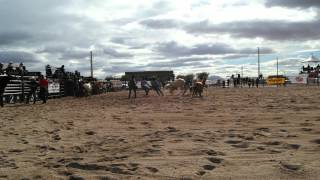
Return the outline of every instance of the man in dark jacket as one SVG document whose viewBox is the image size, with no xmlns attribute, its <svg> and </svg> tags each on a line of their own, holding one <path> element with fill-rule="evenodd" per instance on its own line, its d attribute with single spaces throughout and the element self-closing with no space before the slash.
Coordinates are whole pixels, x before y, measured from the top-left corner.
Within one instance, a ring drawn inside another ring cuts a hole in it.
<svg viewBox="0 0 320 180">
<path fill-rule="evenodd" d="M 39 85 L 36 81 L 35 79 L 31 79 L 30 84 L 29 82 L 30 92 L 28 94 L 26 102 L 26 104 L 30 104 L 29 103 L 31 96 L 33 96 L 33 104 L 37 103 L 36 102 L 36 92 L 37 88 Z"/>
<path fill-rule="evenodd" d="M 135 81 L 135 77 L 133 76 L 132 76 L 128 84 L 129 89 L 129 93 L 128 97 L 130 100 L 131 96 L 131 91 L 135 92 L 134 93 L 134 98 L 136 98 L 136 92 L 137 86 Z"/>
<path fill-rule="evenodd" d="M 10 81 L 12 78 L 8 73 L 8 76 L 0 76 L 0 106 L 2 107 L 4 106 L 3 101 L 3 96 L 5 89 L 7 85 Z"/>
<path fill-rule="evenodd" d="M 161 84 L 159 80 L 158 80 L 154 77 L 153 76 L 151 83 L 152 88 L 155 90 L 159 97 L 160 95 L 163 96 L 164 96 L 163 92 L 161 90 Z"/>
</svg>

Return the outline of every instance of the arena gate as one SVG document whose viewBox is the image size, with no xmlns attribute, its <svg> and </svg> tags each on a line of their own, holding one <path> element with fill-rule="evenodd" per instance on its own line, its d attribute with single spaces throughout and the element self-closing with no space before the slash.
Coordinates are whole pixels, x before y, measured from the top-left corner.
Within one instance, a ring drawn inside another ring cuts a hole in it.
<svg viewBox="0 0 320 180">
<path fill-rule="evenodd" d="M 6 87 L 4 93 L 4 103 L 11 103 L 13 104 L 19 102 L 24 102 L 28 97 L 29 92 L 30 94 L 30 83 L 32 78 L 37 78 L 42 74 L 39 72 L 28 72 L 24 75 L 12 75 L 12 78 Z M 64 96 L 64 85 L 63 83 L 59 83 L 49 79 L 48 96 L 48 98 L 56 98 Z M 38 97 L 39 91 L 39 87 L 37 90 L 36 97 L 32 96 L 30 101 L 33 101 L 33 98 L 36 98 L 36 100 L 39 100 L 39 95 Z M 5 75 L 0 75 L 3 76 L 7 76 Z"/>
</svg>

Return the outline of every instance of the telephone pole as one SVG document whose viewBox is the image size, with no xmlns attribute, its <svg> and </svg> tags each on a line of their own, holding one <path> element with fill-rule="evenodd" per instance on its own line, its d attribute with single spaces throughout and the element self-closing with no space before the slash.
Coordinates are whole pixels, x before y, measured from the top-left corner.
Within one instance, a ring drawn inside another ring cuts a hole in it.
<svg viewBox="0 0 320 180">
<path fill-rule="evenodd" d="M 243 66 L 241 66 L 241 77 L 243 77 Z"/>
<path fill-rule="evenodd" d="M 277 79 L 278 77 L 278 56 L 277 58 Z"/>
<path fill-rule="evenodd" d="M 93 54 L 91 50 L 90 53 L 90 65 L 91 69 L 90 67 L 91 71 L 91 78 L 93 78 Z"/>
<path fill-rule="evenodd" d="M 258 46 L 258 79 L 260 75 L 260 49 Z"/>
</svg>

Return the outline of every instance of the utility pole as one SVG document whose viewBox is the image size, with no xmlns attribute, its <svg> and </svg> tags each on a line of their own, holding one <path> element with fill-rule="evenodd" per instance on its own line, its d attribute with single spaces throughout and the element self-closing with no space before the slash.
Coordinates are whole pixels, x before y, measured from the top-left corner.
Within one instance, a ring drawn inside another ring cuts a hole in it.
<svg viewBox="0 0 320 180">
<path fill-rule="evenodd" d="M 278 81 L 278 56 L 277 58 L 277 81 Z M 279 83 L 277 82 L 277 88 L 279 85 Z"/>
<path fill-rule="evenodd" d="M 241 66 L 241 77 L 243 77 L 243 66 Z"/>
<path fill-rule="evenodd" d="M 278 56 L 277 58 L 277 79 L 278 77 Z"/>
<path fill-rule="evenodd" d="M 258 46 L 258 79 L 260 75 L 260 49 Z"/>
<path fill-rule="evenodd" d="M 91 50 L 90 53 L 90 60 L 91 74 L 91 78 L 93 78 L 93 54 Z"/>
</svg>

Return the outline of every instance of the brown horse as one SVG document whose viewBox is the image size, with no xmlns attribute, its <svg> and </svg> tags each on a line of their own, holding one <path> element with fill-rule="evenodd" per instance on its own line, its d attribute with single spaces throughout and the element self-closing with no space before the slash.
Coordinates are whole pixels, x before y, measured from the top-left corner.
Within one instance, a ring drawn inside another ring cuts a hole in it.
<svg viewBox="0 0 320 180">
<path fill-rule="evenodd" d="M 199 95 L 199 97 L 202 97 L 203 90 L 205 86 L 206 79 L 201 80 L 203 81 L 198 81 L 194 82 L 194 84 L 192 88 L 193 90 L 192 97 Z"/>
<path fill-rule="evenodd" d="M 180 91 L 184 91 L 183 94 L 184 95 L 186 91 L 186 83 L 184 79 L 179 78 L 179 79 L 174 80 L 176 81 L 171 82 L 166 85 L 165 84 L 165 89 L 169 89 L 170 94 L 171 94 L 176 90 L 180 89 Z"/>
</svg>

